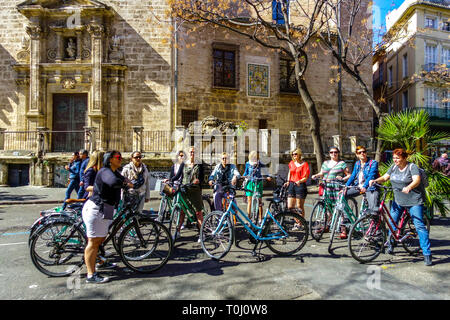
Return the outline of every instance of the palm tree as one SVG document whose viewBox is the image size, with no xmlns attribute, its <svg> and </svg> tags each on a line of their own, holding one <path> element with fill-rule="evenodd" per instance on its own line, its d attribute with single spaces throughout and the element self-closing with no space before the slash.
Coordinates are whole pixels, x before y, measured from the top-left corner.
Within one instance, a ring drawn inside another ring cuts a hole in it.
<svg viewBox="0 0 450 320">
<path fill-rule="evenodd" d="M 384 118 L 384 122 L 377 130 L 379 137 L 383 142 L 383 150 L 398 148 L 404 148 L 410 155 L 407 160 L 412 162 L 424 169 L 428 177 L 429 185 L 426 189 L 426 206 L 431 210 L 436 207 L 440 212 L 443 217 L 449 212 L 445 202 L 450 200 L 450 179 L 442 173 L 433 170 L 431 164 L 430 150 L 433 145 L 440 141 L 450 139 L 450 134 L 443 132 L 435 132 L 430 129 L 430 121 L 429 114 L 424 110 L 416 110 L 412 109 L 392 114 Z M 386 173 L 392 162 L 380 164 L 380 174 Z"/>
</svg>

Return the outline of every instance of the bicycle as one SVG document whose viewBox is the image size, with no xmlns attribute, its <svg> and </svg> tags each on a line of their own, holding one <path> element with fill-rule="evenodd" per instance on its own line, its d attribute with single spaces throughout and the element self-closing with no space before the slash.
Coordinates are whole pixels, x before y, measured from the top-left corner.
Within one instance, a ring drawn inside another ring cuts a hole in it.
<svg viewBox="0 0 450 320">
<path fill-rule="evenodd" d="M 121 214 L 114 219 L 110 227 L 108 235 L 100 248 L 100 254 L 104 255 L 104 247 L 110 240 L 114 241 L 116 234 L 123 228 L 118 239 L 117 248 L 121 259 L 128 268 L 139 273 L 152 273 L 163 267 L 171 256 L 173 245 L 170 233 L 164 225 L 137 211 L 141 199 L 125 190 L 124 195 L 124 206 Z M 87 236 L 82 227 L 83 221 L 62 216 L 58 218 L 50 219 L 33 234 L 30 245 L 30 254 L 32 262 L 39 271 L 49 276 L 56 277 L 67 276 L 77 271 L 84 264 L 84 250 L 87 243 Z"/>
<path fill-rule="evenodd" d="M 312 238 L 318 242 L 319 242 L 323 235 L 323 233 L 330 229 L 331 221 L 331 215 L 334 211 L 334 205 L 333 201 L 329 198 L 329 192 L 327 186 L 331 184 L 335 186 L 334 182 L 343 183 L 339 180 L 332 180 L 316 179 L 325 186 L 324 190 L 324 194 L 314 203 L 313 209 L 310 216 L 310 230 Z M 349 198 L 347 201 L 349 207 L 356 216 L 358 215 L 358 210 L 357 201 L 353 198 Z"/>
<path fill-rule="evenodd" d="M 418 235 L 408 210 L 404 210 L 401 214 L 398 225 L 393 219 L 389 211 L 386 206 L 385 201 L 388 192 L 393 190 L 393 188 L 377 184 L 373 184 L 378 187 L 384 189 L 384 192 L 377 214 L 367 214 L 359 218 L 351 228 L 348 240 L 348 244 L 350 252 L 353 258 L 361 263 L 366 263 L 372 261 L 378 257 L 380 253 L 384 252 L 384 248 L 388 243 L 386 241 L 386 224 L 391 232 L 390 238 L 387 241 L 393 240 L 394 244 L 401 243 L 406 252 L 412 255 L 417 254 L 420 249 Z M 430 230 L 430 223 L 428 217 L 424 214 L 423 218 L 428 231 Z"/>
<path fill-rule="evenodd" d="M 247 181 L 245 185 L 244 192 L 247 192 L 251 193 L 251 199 L 252 197 L 249 218 L 251 219 L 253 223 L 257 225 L 259 223 L 260 217 L 260 213 L 259 209 L 261 206 L 261 212 L 262 210 L 262 198 L 263 194 L 257 189 L 259 181 L 267 180 L 264 178 L 255 177 L 253 176 L 247 177 L 243 176 L 246 180 Z M 248 189 L 247 187 L 249 182 L 253 182 L 253 189 Z M 245 193 L 244 194 L 244 196 L 247 197 Z"/>
<path fill-rule="evenodd" d="M 287 203 L 287 191 L 288 187 L 284 185 L 286 181 L 287 180 L 279 176 L 276 176 L 272 178 L 277 178 L 277 177 L 281 179 L 282 183 L 281 185 L 277 186 L 273 192 L 273 197 L 271 198 L 267 198 L 266 201 L 269 202 L 269 207 L 268 205 L 269 210 L 275 214 L 285 211 L 288 208 Z"/>
<path fill-rule="evenodd" d="M 172 207 L 170 212 L 169 225 L 168 229 L 175 243 L 178 233 L 178 227 L 182 223 L 181 218 L 181 212 L 184 212 L 186 216 L 188 221 L 194 225 L 197 221 L 197 217 L 196 213 L 191 204 L 187 201 L 183 195 L 189 187 L 196 186 L 193 184 L 187 184 L 183 185 L 180 185 L 173 195 L 172 203 Z M 203 215 L 207 214 L 209 212 L 203 207 Z"/>
<path fill-rule="evenodd" d="M 241 209 L 236 205 L 236 187 L 232 186 L 223 186 L 224 192 L 229 192 L 230 204 L 225 212 L 219 211 L 213 211 L 205 217 L 200 232 L 201 245 L 204 252 L 212 259 L 218 260 L 224 257 L 230 250 L 233 242 L 235 231 L 235 226 L 231 217 L 235 218 L 240 222 L 247 232 L 255 241 L 255 245 L 252 251 L 252 255 L 256 257 L 256 251 L 258 244 L 264 241 L 270 250 L 276 254 L 284 256 L 292 255 L 302 249 L 308 238 L 308 230 L 305 219 L 299 215 L 289 211 L 279 213 L 275 216 L 267 209 L 260 225 L 255 225 Z"/>
<path fill-rule="evenodd" d="M 339 196 L 337 201 L 334 207 L 333 213 L 331 217 L 330 228 L 330 238 L 328 248 L 328 252 L 332 255 L 332 245 L 335 237 L 335 233 L 340 231 L 342 227 L 349 229 L 355 223 L 358 218 L 358 212 L 357 205 L 352 209 L 347 201 L 354 198 L 346 199 L 346 191 L 352 188 L 359 189 L 359 187 L 353 186 L 346 186 L 342 184 L 339 184 Z M 364 206 L 364 201 L 361 205 Z"/>
</svg>

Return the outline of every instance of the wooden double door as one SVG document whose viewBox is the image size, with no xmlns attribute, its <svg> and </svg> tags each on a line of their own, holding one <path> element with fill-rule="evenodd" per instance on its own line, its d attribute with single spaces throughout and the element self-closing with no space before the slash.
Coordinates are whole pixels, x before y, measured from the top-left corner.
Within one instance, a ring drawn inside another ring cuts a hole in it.
<svg viewBox="0 0 450 320">
<path fill-rule="evenodd" d="M 84 128 L 87 122 L 86 115 L 87 115 L 88 99 L 87 93 L 76 93 L 72 94 L 53 94 L 53 115 L 52 152 L 74 152 L 84 148 Z"/>
</svg>

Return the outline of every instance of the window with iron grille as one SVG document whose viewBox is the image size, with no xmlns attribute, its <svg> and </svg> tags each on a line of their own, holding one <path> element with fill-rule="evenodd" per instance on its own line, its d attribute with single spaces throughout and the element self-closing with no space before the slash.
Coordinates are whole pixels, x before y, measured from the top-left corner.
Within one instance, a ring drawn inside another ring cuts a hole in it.
<svg viewBox="0 0 450 320">
<path fill-rule="evenodd" d="M 181 123 L 186 129 L 190 123 L 198 120 L 198 110 L 192 110 L 182 109 L 181 111 L 181 115 L 182 119 L 181 118 Z"/>
<path fill-rule="evenodd" d="M 214 76 L 213 86 L 218 87 L 223 87 L 236 88 L 236 50 L 226 50 L 217 48 L 213 48 L 213 78 Z"/>
<path fill-rule="evenodd" d="M 295 77 L 295 62 L 291 60 L 285 58 L 281 58 L 280 61 L 280 92 L 283 92 L 298 93 L 298 90 L 297 81 Z"/>
</svg>

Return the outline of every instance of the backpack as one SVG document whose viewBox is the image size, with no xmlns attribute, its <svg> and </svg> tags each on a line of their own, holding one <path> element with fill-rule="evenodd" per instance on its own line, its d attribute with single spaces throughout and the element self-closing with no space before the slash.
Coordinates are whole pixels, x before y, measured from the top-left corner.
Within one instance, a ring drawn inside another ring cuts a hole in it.
<svg viewBox="0 0 450 320">
<path fill-rule="evenodd" d="M 428 187 L 429 185 L 428 175 L 426 174 L 425 170 L 419 167 L 418 167 L 420 179 L 420 186 L 424 189 Z M 410 163 L 408 167 L 410 171 L 411 169 L 411 165 Z"/>
</svg>

